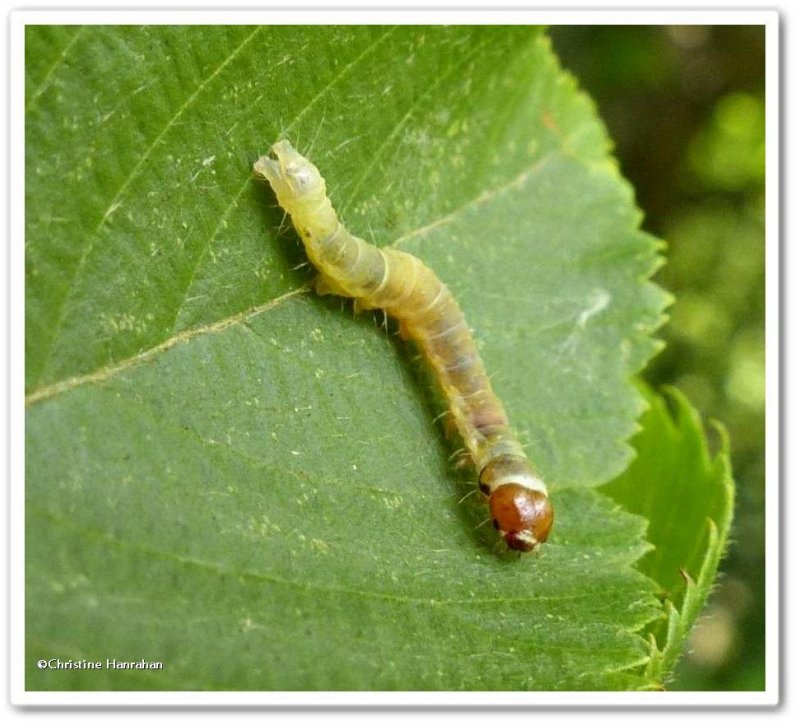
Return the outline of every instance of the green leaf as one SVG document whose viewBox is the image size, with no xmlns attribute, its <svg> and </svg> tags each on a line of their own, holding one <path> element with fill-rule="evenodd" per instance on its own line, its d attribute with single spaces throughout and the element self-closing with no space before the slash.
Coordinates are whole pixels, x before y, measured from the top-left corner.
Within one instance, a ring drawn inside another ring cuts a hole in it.
<svg viewBox="0 0 800 726">
<path fill-rule="evenodd" d="M 684 643 L 709 594 L 728 539 L 733 513 L 734 485 L 731 474 L 728 436 L 720 424 L 714 425 L 721 444 L 715 456 L 710 455 L 699 416 L 678 389 L 666 389 L 666 400 L 648 391 L 650 407 L 641 419 L 642 429 L 632 441 L 638 456 L 627 470 L 602 489 L 628 510 L 640 514 L 650 521 L 646 537 L 655 547 L 639 561 L 639 569 L 660 585 L 666 618 L 648 625 L 652 646 L 652 658 L 647 670 L 649 676 L 657 680 L 666 680 L 681 654 Z"/>
<path fill-rule="evenodd" d="M 641 232 L 631 189 L 619 176 L 593 105 L 559 67 L 541 30 L 523 27 L 30 27 L 27 31 L 27 332 L 27 688 L 33 689 L 600 689 L 656 687 L 643 628 L 659 614 L 654 584 L 633 566 L 646 549 L 644 519 L 626 513 L 593 488 L 624 470 L 642 401 L 630 380 L 657 348 L 649 333 L 660 323 L 666 296 L 646 280 L 657 264 L 657 241 Z M 442 405 L 410 349 L 385 330 L 381 316 L 353 316 L 349 303 L 310 295 L 303 253 L 266 185 L 251 177 L 251 162 L 283 135 L 309 155 L 325 174 L 333 201 L 353 233 L 419 254 L 453 288 L 479 338 L 488 369 L 532 458 L 551 487 L 557 522 L 542 556 L 518 558 L 501 547 L 475 491 L 474 474 L 448 463 L 459 442 L 447 442 L 437 419 Z M 37 670 L 38 658 L 164 661 L 164 670 Z"/>
</svg>

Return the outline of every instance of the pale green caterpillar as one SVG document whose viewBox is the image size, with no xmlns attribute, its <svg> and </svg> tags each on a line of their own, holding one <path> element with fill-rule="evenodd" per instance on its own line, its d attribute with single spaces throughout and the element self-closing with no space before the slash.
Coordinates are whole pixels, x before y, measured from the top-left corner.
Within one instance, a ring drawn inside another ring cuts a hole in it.
<svg viewBox="0 0 800 726">
<path fill-rule="evenodd" d="M 357 310 L 380 308 L 399 321 L 402 335 L 415 341 L 433 369 L 449 405 L 451 415 L 479 473 L 479 489 L 488 496 L 492 521 L 510 548 L 528 552 L 548 538 L 554 515 L 545 484 L 538 478 L 511 429 L 503 407 L 494 392 L 461 309 L 447 287 L 416 257 L 392 248 L 379 248 L 349 233 L 340 222 L 326 192 L 325 183 L 317 168 L 283 139 L 272 146 L 273 157 L 263 155 L 254 165 L 254 171 L 269 181 L 282 208 L 291 215 L 294 226 L 304 242 L 309 259 L 319 271 L 316 287 L 318 294 L 335 294 L 355 299 Z"/>
</svg>

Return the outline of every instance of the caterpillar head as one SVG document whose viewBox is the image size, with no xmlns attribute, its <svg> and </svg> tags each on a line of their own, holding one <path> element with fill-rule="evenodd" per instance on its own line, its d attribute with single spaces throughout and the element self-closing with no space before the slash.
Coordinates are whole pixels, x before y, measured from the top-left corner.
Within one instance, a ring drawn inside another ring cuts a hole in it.
<svg viewBox="0 0 800 726">
<path fill-rule="evenodd" d="M 268 180 L 274 191 L 281 206 L 294 216 L 297 211 L 314 208 L 326 195 L 325 183 L 316 166 L 306 159 L 294 149 L 288 141 L 282 140 L 274 144 L 271 149 L 274 158 L 268 155 L 260 157 L 254 164 L 254 171 Z"/>
<path fill-rule="evenodd" d="M 541 482 L 532 472 L 526 460 L 520 457 L 504 455 L 491 460 L 481 471 L 479 482 L 480 489 L 489 495 L 489 504 L 492 521 L 511 550 L 530 551 L 547 540 L 553 523 L 554 510 Z"/>
</svg>

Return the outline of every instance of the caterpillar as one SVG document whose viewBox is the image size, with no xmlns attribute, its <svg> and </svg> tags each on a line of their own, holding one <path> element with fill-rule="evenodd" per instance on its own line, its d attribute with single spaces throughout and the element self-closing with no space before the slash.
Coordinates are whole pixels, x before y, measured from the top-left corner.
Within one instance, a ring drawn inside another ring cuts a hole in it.
<svg viewBox="0 0 800 726">
<path fill-rule="evenodd" d="M 478 488 L 487 497 L 492 522 L 510 549 L 529 552 L 548 539 L 555 514 L 544 482 L 538 477 L 510 427 L 503 405 L 494 392 L 463 312 L 446 285 L 417 257 L 393 248 L 379 248 L 347 232 L 328 197 L 325 182 L 316 166 L 297 152 L 287 140 L 280 140 L 271 147 L 271 153 L 255 161 L 254 171 L 269 182 L 281 207 L 288 213 L 305 246 L 308 257 L 319 273 L 314 286 L 320 295 L 334 294 L 355 299 L 356 310 L 382 309 L 399 323 L 401 336 L 415 342 L 430 365 L 449 406 L 452 418 L 478 474 Z"/>
</svg>

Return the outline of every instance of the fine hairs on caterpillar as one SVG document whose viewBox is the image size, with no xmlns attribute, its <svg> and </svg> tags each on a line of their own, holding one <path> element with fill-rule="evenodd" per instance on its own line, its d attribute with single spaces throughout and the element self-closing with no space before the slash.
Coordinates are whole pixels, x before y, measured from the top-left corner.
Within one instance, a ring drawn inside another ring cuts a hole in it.
<svg viewBox="0 0 800 726">
<path fill-rule="evenodd" d="M 538 477 L 511 429 L 504 408 L 494 392 L 461 309 L 447 287 L 416 256 L 391 248 L 379 248 L 349 233 L 341 223 L 327 195 L 325 182 L 315 165 L 301 155 L 284 139 L 272 145 L 272 156 L 263 156 L 254 163 L 254 171 L 268 180 L 282 208 L 291 216 L 292 222 L 303 241 L 309 258 L 318 271 L 316 292 L 354 298 L 357 310 L 381 309 L 399 321 L 402 337 L 415 341 L 433 371 L 446 398 L 454 423 L 479 474 L 478 487 L 488 498 L 492 521 L 510 549 L 528 552 L 547 539 L 555 516 L 544 482 Z"/>
</svg>

